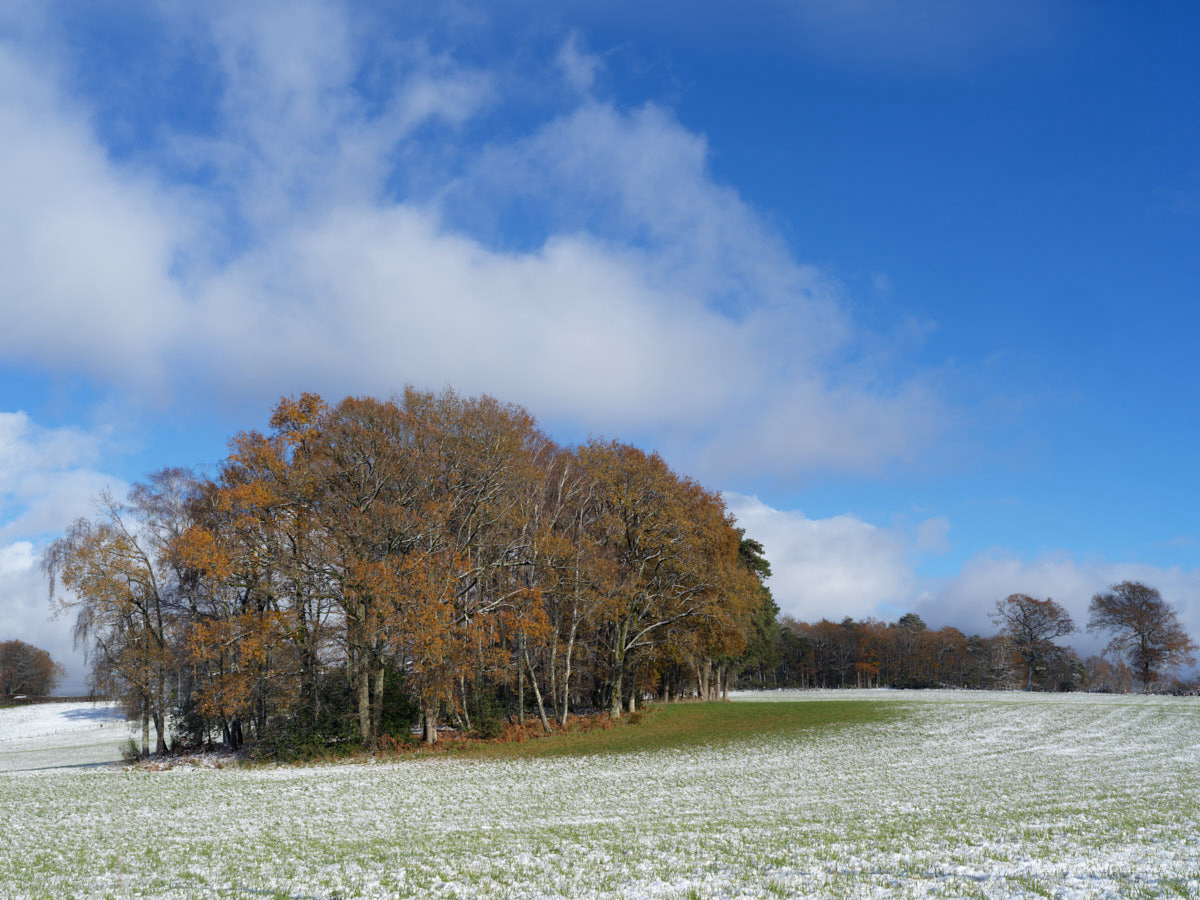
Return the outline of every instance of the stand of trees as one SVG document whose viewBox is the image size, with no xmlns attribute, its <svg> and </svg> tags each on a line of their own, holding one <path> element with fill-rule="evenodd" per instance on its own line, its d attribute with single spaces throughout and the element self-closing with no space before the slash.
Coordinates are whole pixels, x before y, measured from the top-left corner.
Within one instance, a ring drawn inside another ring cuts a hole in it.
<svg viewBox="0 0 1200 900">
<path fill-rule="evenodd" d="M 1196 646 L 1182 628 L 1176 614 L 1156 590 L 1136 582 L 1123 582 L 1092 598 L 1088 631 L 1106 631 L 1113 636 L 1104 654 L 1081 660 L 1073 649 L 1054 642 L 1078 630 L 1064 608 L 1054 601 L 1016 593 L 997 602 L 991 618 L 1000 629 L 994 636 L 966 635 L 951 626 L 931 631 L 919 616 L 911 612 L 892 624 L 873 619 L 807 622 L 785 617 L 774 636 L 775 648 L 747 660 L 740 685 L 746 687 L 856 688 L 881 686 L 1127 692 L 1136 686 L 1145 691 L 1191 689 L 1169 675 L 1174 669 L 1194 663 Z"/>
<path fill-rule="evenodd" d="M 1026 671 L 1026 689 L 1032 691 L 1037 673 L 1047 671 L 1049 666 L 1062 654 L 1062 648 L 1053 643 L 1054 639 L 1068 635 L 1076 631 L 1074 623 L 1065 609 L 1051 599 L 1042 600 L 1023 594 L 1012 594 L 997 603 L 991 620 L 999 626 L 1014 652 L 1019 656 Z"/>
<path fill-rule="evenodd" d="M 950 626 L 931 631 L 920 617 L 910 612 L 892 624 L 873 619 L 857 621 L 848 617 L 837 623 L 824 619 L 812 624 L 785 617 L 780 628 L 778 664 L 773 670 L 754 671 L 745 683 L 764 686 L 792 686 L 805 688 L 884 687 L 917 688 L 948 687 L 991 689 L 1016 689 L 1073 690 L 1086 685 L 1087 668 L 1073 650 L 1047 642 L 1038 645 L 1034 655 L 1007 630 L 991 636 L 967 635 Z"/>
<path fill-rule="evenodd" d="M 370 747 L 417 724 L 427 742 L 437 741 L 439 722 L 486 734 L 500 717 L 536 717 L 547 730 L 580 706 L 622 715 L 647 694 L 715 696 L 727 691 L 747 652 L 757 665 L 771 665 L 776 608 L 761 580 L 769 570 L 758 546 L 736 529 L 719 496 L 670 470 L 660 457 L 620 443 L 595 440 L 575 449 L 554 445 L 524 410 L 492 400 L 410 390 L 394 401 L 351 397 L 332 407 L 313 394 L 280 401 L 268 434 L 240 433 L 216 476 L 206 480 L 178 468 L 155 473 L 122 501 L 105 495 L 94 518 L 77 522 L 44 556 L 53 599 L 76 614 L 76 636 L 89 650 L 95 682 L 142 722 L 142 752 L 167 750 L 169 719 L 180 722 L 186 742 L 218 738 L 235 749 L 249 740 L 280 747 L 346 741 Z"/>
<path fill-rule="evenodd" d="M 65 673 L 63 667 L 54 661 L 48 652 L 19 640 L 0 641 L 0 696 L 24 695 L 40 697 L 49 695 L 61 680 Z"/>
<path fill-rule="evenodd" d="M 1036 662 L 1030 666 L 1019 642 L 1007 631 L 991 636 L 967 635 L 952 626 L 931 630 L 918 615 L 910 613 L 890 624 L 875 619 L 805 622 L 784 617 L 780 630 L 777 667 L 752 673 L 746 683 L 767 686 L 793 686 L 806 688 L 883 687 L 918 688 L 947 687 L 1010 689 L 1029 685 L 1046 690 L 1072 690 L 1082 685 L 1086 669 L 1073 650 L 1048 643 L 1039 648 Z"/>
<path fill-rule="evenodd" d="M 633 711 L 643 696 L 722 698 L 732 686 L 869 687 L 880 685 L 1125 690 L 1136 677 L 1146 689 L 1195 649 L 1155 590 L 1126 582 L 1093 599 L 1090 628 L 1111 631 L 1113 660 L 1083 660 L 1053 641 L 1075 630 L 1059 604 L 1015 593 L 995 606 L 996 636 L 965 635 L 952 627 L 931 630 L 911 612 L 897 621 L 777 621 L 779 610 L 763 581 L 771 573 L 762 546 L 739 530 L 718 496 L 632 445 L 594 440 L 575 448 L 555 445 L 524 410 L 492 399 L 408 390 L 399 399 L 348 398 L 332 407 L 313 394 L 280 401 L 266 433 L 239 433 L 213 478 L 174 468 L 156 472 L 121 500 L 104 494 L 93 518 L 80 520 L 44 554 L 52 600 L 75 614 L 76 638 L 89 650 L 94 687 L 120 700 L 141 726 L 141 752 L 168 750 L 171 725 L 187 744 L 217 739 L 236 749 L 249 741 L 281 752 L 343 743 L 372 748 L 417 726 L 425 741 L 436 742 L 440 723 L 478 734 L 493 734 L 504 719 L 564 725 L 572 710 Z"/>
</svg>

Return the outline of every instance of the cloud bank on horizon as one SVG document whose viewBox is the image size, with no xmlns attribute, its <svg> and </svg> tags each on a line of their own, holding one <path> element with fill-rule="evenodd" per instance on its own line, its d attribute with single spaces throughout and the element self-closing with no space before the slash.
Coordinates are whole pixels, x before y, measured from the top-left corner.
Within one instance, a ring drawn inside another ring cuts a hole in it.
<svg viewBox="0 0 1200 900">
<path fill-rule="evenodd" d="M 726 492 L 723 497 L 741 526 L 762 543 L 773 570 L 769 583 L 783 614 L 805 621 L 877 618 L 892 622 L 907 612 L 917 612 L 932 628 L 950 624 L 967 633 L 991 634 L 997 630 L 990 618 L 998 600 L 1016 592 L 1056 600 L 1068 611 L 1080 632 L 1064 641 L 1086 654 L 1101 652 L 1108 638 L 1085 632 L 1091 597 L 1122 581 L 1139 581 L 1157 587 L 1179 612 L 1187 630 L 1194 635 L 1200 633 L 1200 611 L 1194 599 L 1200 594 L 1200 571 L 1090 558 L 1080 560 L 1060 550 L 1025 560 L 1005 550 L 987 550 L 969 559 L 955 576 L 936 578 L 919 576 L 919 559 L 926 554 L 944 552 L 947 522 L 936 516 L 911 527 L 879 527 L 850 514 L 815 520 L 798 511 L 774 509 L 756 497 Z"/>
<path fill-rule="evenodd" d="M 0 363 L 40 379 L 79 379 L 108 399 L 156 422 L 195 408 L 240 428 L 259 423 L 275 398 L 302 390 L 387 395 L 408 382 L 496 396 L 527 406 L 554 432 L 616 434 L 658 447 L 677 467 L 717 487 L 797 483 L 822 473 L 868 478 L 938 457 L 939 440 L 966 427 L 945 373 L 957 364 L 920 357 L 921 317 L 869 315 L 834 267 L 806 262 L 777 220 L 713 172 L 714 146 L 660 98 L 622 99 L 608 86 L 609 62 L 578 29 L 564 28 L 530 48 L 482 55 L 454 37 L 487 29 L 487 14 L 463 8 L 412 30 L 369 7 L 316 0 L 283 4 L 131 7 L 146 44 L 131 41 L 121 75 L 49 5 L 12 7 L 0 21 Z M 852 513 L 815 518 L 728 489 L 729 508 L 767 546 L 783 611 L 801 618 L 885 615 L 915 608 L 930 620 L 987 629 L 986 612 L 997 597 L 1018 590 L 1064 600 L 1078 620 L 1089 594 L 1135 570 L 1181 604 L 1192 633 L 1200 632 L 1200 587 L 1194 572 L 1048 557 L 1027 561 L 993 552 L 969 560 L 956 577 L 921 576 L 921 560 L 948 552 L 953 521 L 934 513 L 912 526 L 878 525 Z M 64 624 L 40 625 L 46 597 L 36 555 L 106 484 L 119 494 L 130 478 L 109 424 L 39 424 L 23 406 L 0 414 L 0 627 L 70 657 Z M 795 11 L 802 39 L 890 64 L 912 64 L 912 51 L 952 61 L 981 44 L 988 30 L 942 3 L 926 4 L 940 30 L 920 29 L 905 5 L 881 1 L 857 6 L 808 2 Z M 1050 28 L 1035 4 L 1021 3 L 992 30 L 1010 44 Z M 888 276 L 875 273 L 876 290 L 887 294 Z"/>
</svg>

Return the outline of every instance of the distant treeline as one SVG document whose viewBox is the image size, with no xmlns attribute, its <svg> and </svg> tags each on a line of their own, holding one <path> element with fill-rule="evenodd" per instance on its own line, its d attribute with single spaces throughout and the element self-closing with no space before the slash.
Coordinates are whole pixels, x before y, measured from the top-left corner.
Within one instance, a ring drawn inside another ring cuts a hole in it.
<svg viewBox="0 0 1200 900">
<path fill-rule="evenodd" d="M 1140 686 L 1137 671 L 1121 659 L 1111 660 L 1095 654 L 1082 660 L 1073 649 L 1039 639 L 1035 655 L 1008 629 L 991 635 L 965 634 L 952 626 L 930 630 L 920 616 L 911 613 L 890 624 L 875 619 L 804 622 L 786 616 L 781 619 L 769 653 L 760 657 L 763 663 L 746 668 L 739 683 L 741 687 L 854 688 L 884 687 L 921 688 L 1029 689 L 1055 691 L 1079 690 L 1125 692 Z M 1156 684 L 1160 690 L 1187 689 L 1190 685 L 1170 677 Z"/>
<path fill-rule="evenodd" d="M 149 752 L 152 724 L 159 753 L 172 741 L 249 743 L 289 753 L 297 747 L 374 746 L 419 728 L 426 741 L 436 741 L 439 723 L 488 735 L 506 720 L 536 716 L 547 730 L 577 709 L 603 709 L 618 717 L 645 696 L 719 695 L 744 665 L 763 667 L 776 638 L 774 605 L 761 580 L 769 572 L 760 545 L 743 537 L 718 495 L 673 472 L 660 457 L 622 443 L 593 440 L 580 447 L 560 447 L 543 434 L 527 411 L 491 399 L 407 390 L 399 400 L 349 398 L 331 407 L 313 394 L 280 401 L 269 433 L 239 433 L 214 478 L 174 468 L 153 474 L 125 499 L 102 497 L 96 517 L 79 521 L 45 553 L 52 595 L 76 613 L 76 634 L 89 650 L 95 688 L 120 699 L 142 726 L 142 753 Z"/>
</svg>

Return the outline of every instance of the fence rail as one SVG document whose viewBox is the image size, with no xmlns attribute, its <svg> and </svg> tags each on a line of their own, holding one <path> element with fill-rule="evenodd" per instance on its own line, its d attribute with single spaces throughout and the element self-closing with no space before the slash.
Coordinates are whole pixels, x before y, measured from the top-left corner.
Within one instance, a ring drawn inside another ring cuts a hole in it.
<svg viewBox="0 0 1200 900">
<path fill-rule="evenodd" d="M 19 695 L 6 695 L 0 694 L 0 705 L 11 706 L 50 703 L 97 702 L 105 702 L 109 699 L 102 695 L 70 696 L 41 696 Z"/>
</svg>

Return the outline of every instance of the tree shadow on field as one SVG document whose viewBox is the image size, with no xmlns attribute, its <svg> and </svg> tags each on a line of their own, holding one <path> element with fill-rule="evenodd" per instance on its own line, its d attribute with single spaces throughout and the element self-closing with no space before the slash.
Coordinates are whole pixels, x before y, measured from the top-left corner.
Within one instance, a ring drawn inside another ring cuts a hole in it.
<svg viewBox="0 0 1200 900">
<path fill-rule="evenodd" d="M 65 719 L 74 722 L 93 722 L 97 724 L 105 724 L 122 722 L 126 719 L 118 710 L 110 708 L 98 708 L 96 709 L 78 709 L 62 711 L 60 715 Z"/>
</svg>

